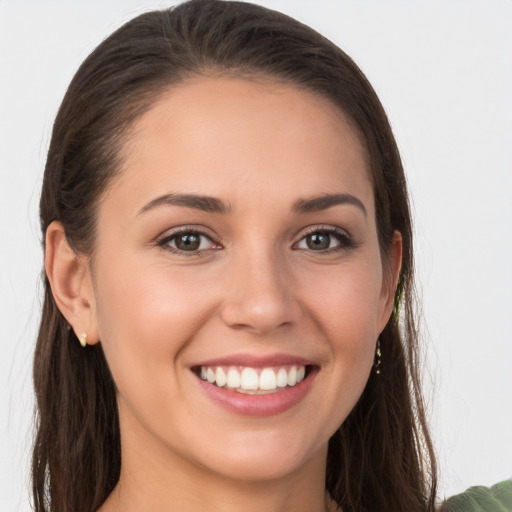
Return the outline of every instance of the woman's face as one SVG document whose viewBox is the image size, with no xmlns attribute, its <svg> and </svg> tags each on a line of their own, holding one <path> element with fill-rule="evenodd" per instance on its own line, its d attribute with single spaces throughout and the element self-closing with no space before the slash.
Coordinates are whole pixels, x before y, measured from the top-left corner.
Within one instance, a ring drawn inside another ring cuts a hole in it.
<svg viewBox="0 0 512 512">
<path fill-rule="evenodd" d="M 98 210 L 98 226 L 91 291 L 93 317 L 91 323 L 102 344 L 117 388 L 123 447 L 123 462 L 150 460 L 154 466 L 166 465 L 246 480 L 278 478 L 310 466 L 323 472 L 328 440 L 350 412 L 361 394 L 371 371 L 377 337 L 387 322 L 392 306 L 396 276 L 384 275 L 377 237 L 373 194 L 363 147 L 344 116 L 328 101 L 289 85 L 264 84 L 233 78 L 197 78 L 171 90 L 137 121 L 124 149 L 123 171 L 104 195 Z M 396 275 L 401 244 L 396 236 L 391 255 Z"/>
</svg>

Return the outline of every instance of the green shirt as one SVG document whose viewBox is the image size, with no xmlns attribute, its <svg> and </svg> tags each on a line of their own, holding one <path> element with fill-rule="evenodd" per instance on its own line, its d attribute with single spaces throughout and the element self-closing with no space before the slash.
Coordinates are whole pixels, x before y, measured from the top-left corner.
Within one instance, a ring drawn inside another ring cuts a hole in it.
<svg viewBox="0 0 512 512">
<path fill-rule="evenodd" d="M 465 492 L 447 499 L 443 505 L 442 512 L 512 512 L 512 480 L 508 480 L 497 484 L 489 488 L 482 486 L 472 487 Z"/>
</svg>

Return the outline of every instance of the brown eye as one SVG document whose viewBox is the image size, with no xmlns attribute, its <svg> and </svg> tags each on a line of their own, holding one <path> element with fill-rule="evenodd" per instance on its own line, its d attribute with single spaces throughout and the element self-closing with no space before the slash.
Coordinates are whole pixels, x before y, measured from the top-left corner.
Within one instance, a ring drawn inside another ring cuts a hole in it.
<svg viewBox="0 0 512 512">
<path fill-rule="evenodd" d="M 348 249 L 356 246 L 348 233 L 340 228 L 332 227 L 334 228 L 321 228 L 311 231 L 303 236 L 294 247 L 301 250 L 309 250 L 309 251 L 330 253 L 339 250 Z"/>
<path fill-rule="evenodd" d="M 169 250 L 175 253 L 195 253 L 205 251 L 211 249 L 219 248 L 218 246 L 210 237 L 203 233 L 189 230 L 181 230 L 183 231 L 176 232 L 166 237 L 159 242 L 160 246 Z"/>
<path fill-rule="evenodd" d="M 175 238 L 175 245 L 178 250 L 187 251 L 194 251 L 198 250 L 201 244 L 201 235 L 193 233 L 188 233 L 186 234 L 181 234 Z"/>
<path fill-rule="evenodd" d="M 307 249 L 318 252 L 325 251 L 341 246 L 340 236 L 334 232 L 321 231 L 316 231 L 303 237 L 299 243 L 298 246 L 299 249 Z"/>
</svg>

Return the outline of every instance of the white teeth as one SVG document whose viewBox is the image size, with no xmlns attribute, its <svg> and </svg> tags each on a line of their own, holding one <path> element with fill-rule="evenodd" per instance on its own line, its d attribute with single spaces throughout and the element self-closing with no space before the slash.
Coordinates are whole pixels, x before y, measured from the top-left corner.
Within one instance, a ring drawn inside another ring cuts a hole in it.
<svg viewBox="0 0 512 512">
<path fill-rule="evenodd" d="M 292 367 L 289 372 L 288 375 L 288 385 L 290 386 L 294 386 L 297 382 L 297 371 L 295 367 Z"/>
<path fill-rule="evenodd" d="M 305 366 L 298 366 L 293 365 L 285 367 L 275 368 L 269 367 L 258 370 L 250 367 L 243 368 L 219 366 L 206 366 L 200 368 L 200 378 L 219 387 L 226 387 L 232 390 L 243 392 L 270 392 L 274 391 L 278 388 L 292 387 L 304 380 L 306 371 Z"/>
<path fill-rule="evenodd" d="M 282 388 L 287 386 L 288 384 L 288 375 L 285 369 L 281 368 L 278 372 L 276 378 L 276 383 L 278 387 Z"/>
<path fill-rule="evenodd" d="M 209 383 L 211 383 L 215 382 L 215 373 L 212 368 L 208 368 L 206 371 L 206 377 Z"/>
<path fill-rule="evenodd" d="M 245 390 L 257 390 L 259 387 L 259 381 L 257 372 L 252 368 L 244 368 L 241 374 L 241 388 Z"/>
<path fill-rule="evenodd" d="M 275 372 L 271 368 L 267 368 L 262 371 L 260 375 L 259 388 L 263 390 L 271 390 L 276 389 L 277 384 L 277 380 Z"/>
<path fill-rule="evenodd" d="M 215 373 L 217 386 L 222 387 L 227 383 L 227 377 L 222 367 L 217 367 L 217 369 Z"/>
<path fill-rule="evenodd" d="M 227 386 L 231 388 L 235 389 L 240 387 L 241 383 L 240 373 L 236 370 L 234 368 L 230 368 L 228 372 L 227 379 Z"/>
</svg>

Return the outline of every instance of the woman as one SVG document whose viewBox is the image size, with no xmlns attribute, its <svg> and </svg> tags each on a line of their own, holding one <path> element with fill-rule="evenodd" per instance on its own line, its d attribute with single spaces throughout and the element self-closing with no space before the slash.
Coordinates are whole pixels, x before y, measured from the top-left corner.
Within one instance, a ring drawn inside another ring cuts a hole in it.
<svg viewBox="0 0 512 512">
<path fill-rule="evenodd" d="M 172 10 L 145 14 L 121 27 L 92 53 L 76 74 L 63 101 L 54 126 L 41 196 L 41 220 L 45 241 L 45 301 L 34 366 L 39 426 L 33 454 L 33 487 L 36 511 L 191 510 L 417 511 L 434 510 L 436 467 L 420 394 L 412 280 L 412 238 L 406 186 L 398 151 L 382 106 L 362 73 L 342 51 L 312 30 L 283 15 L 246 3 L 193 0 Z"/>
</svg>

